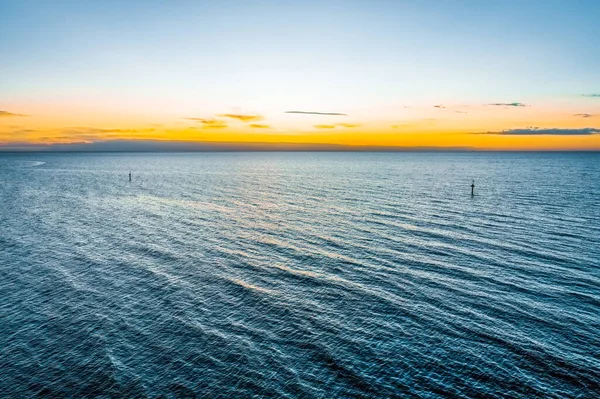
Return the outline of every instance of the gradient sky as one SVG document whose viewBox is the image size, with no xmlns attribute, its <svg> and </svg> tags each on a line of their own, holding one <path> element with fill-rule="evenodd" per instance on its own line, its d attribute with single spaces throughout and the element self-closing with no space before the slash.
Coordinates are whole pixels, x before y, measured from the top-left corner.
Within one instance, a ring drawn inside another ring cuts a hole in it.
<svg viewBox="0 0 600 399">
<path fill-rule="evenodd" d="M 0 0 L 0 149 L 31 148 L 41 145 L 107 142 L 112 140 L 283 143 L 315 143 L 410 147 L 469 147 L 483 149 L 600 149 L 600 0 L 566 0 L 312 1 L 149 1 L 56 1 Z"/>
</svg>

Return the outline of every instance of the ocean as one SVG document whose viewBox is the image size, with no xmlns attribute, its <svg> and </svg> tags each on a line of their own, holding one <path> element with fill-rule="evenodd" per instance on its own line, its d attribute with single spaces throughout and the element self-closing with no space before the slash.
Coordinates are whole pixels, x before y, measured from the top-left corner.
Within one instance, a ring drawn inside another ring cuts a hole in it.
<svg viewBox="0 0 600 399">
<path fill-rule="evenodd" d="M 0 397 L 7 398 L 513 398 L 600 398 L 600 153 L 250 153 L 48 153 L 0 154 Z"/>
</svg>

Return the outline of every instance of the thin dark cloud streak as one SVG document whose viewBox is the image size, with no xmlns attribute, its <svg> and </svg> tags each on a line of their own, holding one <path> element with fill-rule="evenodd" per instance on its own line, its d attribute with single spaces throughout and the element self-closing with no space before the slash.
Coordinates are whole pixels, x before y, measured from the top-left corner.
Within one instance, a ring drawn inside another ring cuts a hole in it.
<svg viewBox="0 0 600 399">
<path fill-rule="evenodd" d="M 194 121 L 203 123 L 211 119 L 205 118 L 187 117 L 183 119 Z"/>
<path fill-rule="evenodd" d="M 593 114 L 585 113 L 577 113 L 579 114 L 574 114 L 574 116 L 579 117 L 585 118 L 589 118 L 594 116 Z"/>
<path fill-rule="evenodd" d="M 330 112 L 325 112 L 305 111 L 286 111 L 283 113 L 294 114 L 301 114 L 316 115 L 320 115 L 339 116 L 346 116 L 348 115 L 344 113 Z"/>
<path fill-rule="evenodd" d="M 587 97 L 600 98 L 600 93 L 592 93 L 588 94 L 582 94 L 583 97 Z"/>
<path fill-rule="evenodd" d="M 517 136 L 543 135 L 560 136 L 576 136 L 600 134 L 600 128 L 594 128 L 590 127 L 584 128 L 546 128 L 530 127 L 528 128 L 520 128 L 503 130 L 494 132 L 492 131 L 478 134 L 494 135 Z"/>
<path fill-rule="evenodd" d="M 244 122 L 249 122 L 260 121 L 264 119 L 261 115 L 256 115 L 236 114 L 219 114 L 218 116 L 227 118 L 234 119 Z"/>
<path fill-rule="evenodd" d="M 0 110 L 0 117 L 24 117 L 29 115 L 27 115 L 21 114 L 9 112 L 9 111 Z"/>
<path fill-rule="evenodd" d="M 486 104 L 490 106 L 509 107 L 527 107 L 528 105 L 518 102 L 514 102 L 512 103 L 494 103 Z"/>
<path fill-rule="evenodd" d="M 218 119 L 209 118 L 205 118 L 188 117 L 183 119 L 194 121 L 200 123 L 201 123 L 204 128 L 227 128 L 228 126 L 226 122 Z"/>
</svg>

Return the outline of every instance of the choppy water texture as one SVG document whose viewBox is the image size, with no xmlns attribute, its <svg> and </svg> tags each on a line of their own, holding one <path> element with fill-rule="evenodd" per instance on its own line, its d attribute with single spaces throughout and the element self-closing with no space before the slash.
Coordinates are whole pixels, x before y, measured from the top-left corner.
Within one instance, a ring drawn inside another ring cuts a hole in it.
<svg viewBox="0 0 600 399">
<path fill-rule="evenodd" d="M 600 154 L 460 153 L 427 154 L 257 153 L 202 154 L 0 154 L 0 397 L 159 397 L 416 398 L 600 398 Z M 476 196 L 470 197 L 471 178 L 476 180 Z"/>
</svg>

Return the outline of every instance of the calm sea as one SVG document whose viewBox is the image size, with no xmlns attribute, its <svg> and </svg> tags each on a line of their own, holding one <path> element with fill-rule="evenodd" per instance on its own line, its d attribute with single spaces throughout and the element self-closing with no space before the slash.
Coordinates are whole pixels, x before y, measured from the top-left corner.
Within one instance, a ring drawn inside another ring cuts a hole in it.
<svg viewBox="0 0 600 399">
<path fill-rule="evenodd" d="M 600 398 L 600 153 L 199 153 L 189 154 L 0 154 L 0 397 L 209 398 Z M 474 178 L 476 187 L 472 198 L 470 185 Z"/>
</svg>

